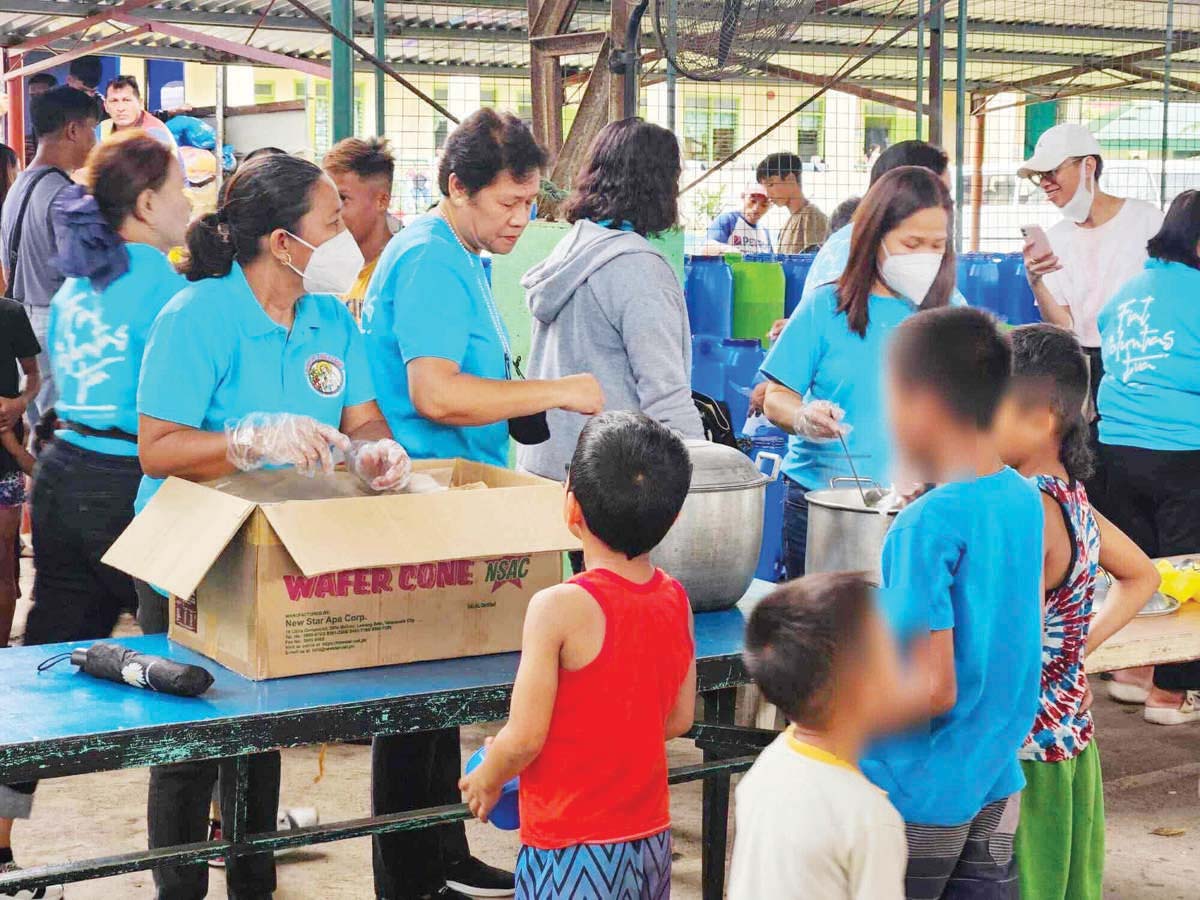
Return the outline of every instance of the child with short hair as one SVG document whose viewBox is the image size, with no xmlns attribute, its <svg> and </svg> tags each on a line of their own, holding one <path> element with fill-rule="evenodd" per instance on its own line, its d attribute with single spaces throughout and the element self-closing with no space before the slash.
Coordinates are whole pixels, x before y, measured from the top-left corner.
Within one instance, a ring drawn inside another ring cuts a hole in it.
<svg viewBox="0 0 1200 900">
<path fill-rule="evenodd" d="M 875 610 L 873 591 L 859 572 L 811 575 L 783 585 L 757 605 L 747 621 L 744 663 L 765 698 L 782 710 L 791 724 L 763 751 L 736 791 L 736 832 L 729 900 L 804 900 L 898 900 L 903 897 L 906 851 L 903 821 L 884 794 L 859 772 L 857 759 L 881 718 L 889 713 L 886 687 L 899 681 L 898 657 L 892 636 Z"/>
<path fill-rule="evenodd" d="M 1045 519 L 1043 568 L 1045 596 L 1040 708 L 1019 755 L 1026 782 L 1015 846 L 1023 900 L 1101 900 L 1105 857 L 1103 785 L 1090 708 L 1090 695 L 1083 658 L 1129 622 L 1151 597 L 1161 581 L 1153 564 L 1136 544 L 1091 507 L 1083 483 L 1094 468 L 1088 428 L 1081 411 L 1089 389 L 1088 363 L 1076 338 L 1067 330 L 1046 323 L 1019 327 L 1011 333 L 1014 357 L 1012 385 L 997 417 L 996 434 L 1002 458 L 1039 487 Z M 1101 565 L 1114 580 L 1106 601 L 1091 620 L 1097 572 Z"/>
<path fill-rule="evenodd" d="M 918 313 L 897 328 L 890 347 L 887 382 L 893 432 L 900 458 L 924 481 L 940 485 L 899 512 L 885 540 L 882 558 L 881 608 L 904 646 L 930 667 L 929 689 L 924 698 L 926 725 L 877 742 L 863 757 L 863 772 L 886 792 L 905 820 L 909 859 L 905 890 L 910 900 L 950 897 L 994 898 L 1015 896 L 1017 878 L 1011 852 L 1024 780 L 1017 757 L 1038 707 L 1041 639 L 1041 574 L 1043 511 L 1037 488 L 1002 462 L 989 430 L 1011 374 L 1011 348 L 991 317 L 975 308 L 949 308 Z"/>
<path fill-rule="evenodd" d="M 491 742 L 483 763 L 459 783 L 472 812 L 485 822 L 505 783 L 520 773 L 521 848 L 516 869 L 516 896 L 525 900 L 582 897 L 601 883 L 611 896 L 659 900 L 670 896 L 671 832 L 665 741 L 688 732 L 694 720 L 696 673 L 690 605 L 683 587 L 652 564 L 648 555 L 674 525 L 690 487 L 692 467 L 686 446 L 672 431 L 642 415 L 615 411 L 592 418 L 582 432 L 568 473 L 565 521 L 582 543 L 586 571 L 564 584 L 540 592 L 529 604 L 508 722 Z"/>
</svg>

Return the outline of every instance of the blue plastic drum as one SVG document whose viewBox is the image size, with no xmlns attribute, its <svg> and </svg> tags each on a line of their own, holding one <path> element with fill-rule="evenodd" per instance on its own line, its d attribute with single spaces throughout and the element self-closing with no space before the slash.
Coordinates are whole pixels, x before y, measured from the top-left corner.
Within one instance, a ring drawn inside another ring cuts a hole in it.
<svg viewBox="0 0 1200 900">
<path fill-rule="evenodd" d="M 731 337 L 732 333 L 733 301 L 733 279 L 730 268 L 722 256 L 690 256 L 686 258 L 685 273 L 685 298 L 692 335 L 711 335 L 721 338 Z"/>
<path fill-rule="evenodd" d="M 490 823 L 502 830 L 511 831 L 518 829 L 520 824 L 519 811 L 519 777 L 511 780 L 503 786 L 501 796 L 496 805 L 491 812 L 489 818 Z M 477 768 L 484 760 L 486 753 L 486 747 L 481 747 L 469 758 L 464 773 L 469 774 Z"/>
<path fill-rule="evenodd" d="M 721 401 L 725 399 L 726 379 L 726 353 L 721 337 L 699 334 L 692 337 L 692 389 L 714 400 Z"/>
<path fill-rule="evenodd" d="M 759 341 L 750 339 L 727 339 L 722 342 L 725 361 L 723 398 L 729 408 L 730 422 L 735 432 L 740 432 L 748 416 L 750 396 L 766 354 Z"/>
<path fill-rule="evenodd" d="M 782 265 L 785 276 L 785 302 L 784 311 L 785 317 L 790 317 L 799 303 L 802 297 L 807 277 L 817 253 L 803 253 L 801 254 L 780 254 L 775 257 Z"/>
</svg>

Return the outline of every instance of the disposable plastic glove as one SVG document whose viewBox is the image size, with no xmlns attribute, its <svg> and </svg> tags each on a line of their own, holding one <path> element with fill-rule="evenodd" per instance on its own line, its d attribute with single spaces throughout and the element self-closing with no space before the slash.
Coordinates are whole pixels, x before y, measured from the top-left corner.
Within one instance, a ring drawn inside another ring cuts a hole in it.
<svg viewBox="0 0 1200 900">
<path fill-rule="evenodd" d="M 815 400 L 804 404 L 797 412 L 793 424 L 793 433 L 813 442 L 828 442 L 850 433 L 851 427 L 842 423 L 845 413 L 838 405 L 825 400 Z"/>
<path fill-rule="evenodd" d="M 412 478 L 412 461 L 404 447 L 391 438 L 372 441 L 354 441 L 346 453 L 347 468 L 372 489 L 379 492 L 404 490 Z"/>
<path fill-rule="evenodd" d="M 284 413 L 264 413 L 258 412 L 226 423 L 227 458 L 239 470 L 250 471 L 269 466 L 293 466 L 302 474 L 312 477 L 319 471 L 329 474 L 333 472 L 332 446 L 345 452 L 350 446 L 350 439 L 336 429 L 308 417 Z"/>
</svg>

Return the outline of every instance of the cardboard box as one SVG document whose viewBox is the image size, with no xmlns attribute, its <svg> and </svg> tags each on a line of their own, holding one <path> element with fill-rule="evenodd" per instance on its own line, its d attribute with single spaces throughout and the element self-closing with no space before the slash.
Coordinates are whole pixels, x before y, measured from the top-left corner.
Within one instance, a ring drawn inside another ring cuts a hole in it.
<svg viewBox="0 0 1200 900">
<path fill-rule="evenodd" d="M 346 472 L 310 479 L 288 471 L 244 473 L 206 484 L 170 478 L 105 555 L 105 563 L 172 593 L 169 638 L 253 679 L 519 650 L 524 613 L 533 594 L 562 580 L 561 552 L 579 546 L 562 521 L 562 487 L 552 482 L 487 465 L 452 460 L 418 462 L 413 468 L 450 488 L 437 493 L 373 495 Z"/>
</svg>

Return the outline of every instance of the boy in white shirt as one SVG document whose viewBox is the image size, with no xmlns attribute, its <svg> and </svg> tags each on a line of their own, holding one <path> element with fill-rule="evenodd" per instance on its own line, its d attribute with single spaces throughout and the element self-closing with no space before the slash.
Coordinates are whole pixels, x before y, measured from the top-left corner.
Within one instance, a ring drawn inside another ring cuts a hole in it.
<svg viewBox="0 0 1200 900">
<path fill-rule="evenodd" d="M 736 832 L 729 900 L 782 900 L 808 898 L 827 900 L 902 900 L 907 856 L 904 823 L 884 792 L 870 783 L 856 767 L 859 754 L 881 721 L 892 719 L 884 686 L 901 682 L 898 654 L 891 634 L 876 610 L 872 590 L 859 573 L 829 573 L 808 576 L 780 587 L 755 608 L 747 624 L 745 662 L 765 698 L 782 710 L 791 724 L 761 755 L 736 789 Z"/>
</svg>

